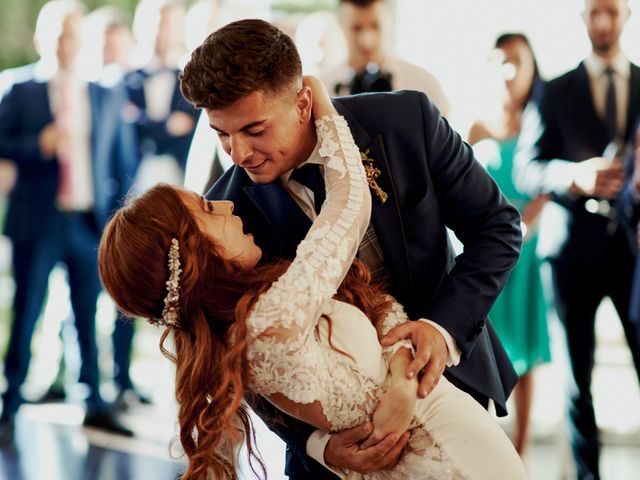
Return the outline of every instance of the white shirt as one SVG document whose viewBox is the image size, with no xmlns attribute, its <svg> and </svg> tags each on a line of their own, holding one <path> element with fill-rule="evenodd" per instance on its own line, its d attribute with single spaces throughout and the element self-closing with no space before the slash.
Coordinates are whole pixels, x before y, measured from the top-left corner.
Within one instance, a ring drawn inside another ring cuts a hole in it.
<svg viewBox="0 0 640 480">
<path fill-rule="evenodd" d="M 605 110 L 606 96 L 609 83 L 608 77 L 604 70 L 610 67 L 614 70 L 613 78 L 616 95 L 618 136 L 623 136 L 626 129 L 629 92 L 629 83 L 631 68 L 630 63 L 626 56 L 621 52 L 617 55 L 609 62 L 592 52 L 585 60 L 584 64 L 589 77 L 592 96 L 596 112 L 601 119 L 605 119 Z"/>
<path fill-rule="evenodd" d="M 171 103 L 176 81 L 175 74 L 171 71 L 162 71 L 164 72 L 155 73 L 148 77 L 144 83 L 144 92 L 147 116 L 152 120 L 157 121 L 161 121 L 167 118 L 171 112 Z"/>
<path fill-rule="evenodd" d="M 317 217 L 315 209 L 315 200 L 313 191 L 304 185 L 295 180 L 290 178 L 293 171 L 292 169 L 281 176 L 279 180 L 287 192 L 290 193 L 295 202 L 313 222 Z M 307 160 L 307 161 L 300 165 L 315 164 L 322 165 L 322 161 L 319 152 L 320 145 L 318 143 Z M 321 165 L 320 169 L 321 173 L 324 173 Z"/>
<path fill-rule="evenodd" d="M 51 111 L 55 120 L 62 101 L 61 90 L 66 81 L 70 82 L 71 93 L 74 115 L 69 120 L 68 132 L 71 163 L 71 187 L 72 197 L 71 202 L 65 209 L 75 211 L 87 211 L 93 209 L 94 197 L 93 167 L 91 156 L 91 107 L 87 82 L 76 76 L 71 76 L 63 72 L 58 72 L 48 83 L 48 91 Z"/>
</svg>

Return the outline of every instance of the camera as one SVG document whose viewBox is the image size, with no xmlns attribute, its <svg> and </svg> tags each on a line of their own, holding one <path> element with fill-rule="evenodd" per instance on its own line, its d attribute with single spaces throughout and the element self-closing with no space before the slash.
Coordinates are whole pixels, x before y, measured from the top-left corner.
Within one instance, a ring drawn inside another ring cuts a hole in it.
<svg viewBox="0 0 640 480">
<path fill-rule="evenodd" d="M 392 74 L 381 70 L 378 64 L 371 63 L 361 72 L 356 72 L 349 83 L 346 86 L 350 94 L 354 94 L 370 92 L 387 92 L 393 90 L 392 83 Z M 340 93 L 345 85 L 336 85 L 336 93 Z"/>
</svg>

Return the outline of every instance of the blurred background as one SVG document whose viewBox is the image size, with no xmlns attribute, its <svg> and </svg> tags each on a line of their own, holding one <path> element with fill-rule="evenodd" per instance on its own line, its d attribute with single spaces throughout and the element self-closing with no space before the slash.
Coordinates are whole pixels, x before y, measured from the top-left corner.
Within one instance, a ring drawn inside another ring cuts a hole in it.
<svg viewBox="0 0 640 480">
<path fill-rule="evenodd" d="M 117 330 L 120 320 L 108 295 L 99 292 L 95 317 L 95 335 L 99 372 L 98 396 L 111 408 L 107 422 L 86 422 L 84 401 L 93 394 L 81 377 L 82 354 L 72 310 L 68 270 L 64 262 L 54 262 L 30 343 L 31 361 L 20 392 L 25 402 L 15 417 L 15 441 L 12 448 L 0 447 L 0 479 L 176 479 L 185 466 L 175 439 L 176 407 L 173 397 L 173 367 L 158 351 L 160 332 L 143 321 L 126 320 L 124 331 Z M 170 76 L 188 59 L 189 52 L 215 29 L 234 19 L 260 17 L 274 22 L 296 40 L 306 72 L 321 76 L 332 95 L 354 92 L 354 69 L 343 75 L 345 62 L 350 58 L 348 40 L 342 30 L 338 0 L 206 0 L 174 2 L 123 0 L 85 0 L 80 34 L 83 40 L 77 59 L 80 76 L 113 91 L 137 136 L 136 167 L 130 187 L 139 191 L 158 181 L 181 183 L 203 192 L 230 163 L 207 126 L 198 126 L 199 115 L 183 103 L 170 101 L 165 105 L 140 105 L 136 89 L 156 72 Z M 427 92 L 465 140 L 476 119 L 497 117 L 504 89 L 499 80 L 504 62 L 496 56 L 495 39 L 503 32 L 521 32 L 529 38 L 542 77 L 549 80 L 572 68 L 589 54 L 591 47 L 582 18 L 584 0 L 386 0 L 383 46 L 393 56 L 429 72 Z M 603 446 L 601 460 L 602 479 L 640 479 L 640 394 L 638 382 L 618 316 L 607 298 L 598 309 L 596 361 L 592 391 Z M 550 361 L 541 361 L 533 373 L 535 381 L 525 462 L 534 480 L 576 478 L 564 422 L 565 375 L 568 362 L 556 339 L 557 321 L 549 319 Z M 33 48 L 38 14 L 45 0 L 0 0 L 0 98 L 28 76 L 48 69 L 43 46 Z M 0 360 L 7 357 L 15 284 L 12 272 L 12 240 L 0 235 Z M 258 447 L 267 463 L 270 479 L 283 479 L 284 445 L 256 419 L 259 426 Z M 631 16 L 621 37 L 622 50 L 633 63 L 640 63 L 640 13 L 640 1 L 630 0 Z M 17 171 L 12 161 L 0 159 L 0 225 L 4 225 L 9 195 L 16 182 Z M 392 84 L 403 80 L 403 73 L 387 76 L 384 62 L 360 80 L 360 87 L 387 80 L 393 88 L 422 88 L 408 79 L 405 87 Z M 174 85 L 157 80 L 157 97 L 172 98 Z M 513 415 L 499 421 L 508 433 L 515 435 L 515 419 Z M 153 130 L 154 122 L 163 122 L 166 136 L 160 138 Z M 45 28 L 56 17 L 52 14 L 37 21 Z M 0 375 L 0 392 L 7 388 L 6 378 Z M 169 16 L 165 7 L 170 4 L 173 11 Z"/>
</svg>

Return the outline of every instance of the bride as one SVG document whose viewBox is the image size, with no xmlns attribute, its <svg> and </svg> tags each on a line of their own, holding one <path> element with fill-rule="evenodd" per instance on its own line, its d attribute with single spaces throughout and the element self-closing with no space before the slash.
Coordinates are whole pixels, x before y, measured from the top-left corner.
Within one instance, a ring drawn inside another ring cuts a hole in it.
<svg viewBox="0 0 640 480">
<path fill-rule="evenodd" d="M 402 458 L 394 468 L 363 475 L 345 470 L 344 478 L 399 479 L 526 479 L 524 468 L 506 435 L 479 404 L 444 378 L 424 400 L 417 397 L 418 380 L 404 375 L 412 356 L 412 346 L 406 339 L 384 349 L 378 340 L 393 327 L 408 320 L 401 306 L 370 281 L 368 270 L 354 259 L 371 214 L 371 198 L 359 154 L 345 120 L 338 114 L 316 79 L 306 79 L 314 94 L 314 114 L 323 162 L 327 198 L 292 262 L 260 264 L 261 250 L 243 230 L 241 219 L 234 215 L 231 201 L 211 201 L 179 187 L 158 185 L 117 212 L 106 228 L 99 249 L 99 269 L 104 286 L 122 310 L 166 328 L 161 339 L 161 350 L 176 363 L 176 396 L 179 406 L 180 441 L 190 461 L 184 479 L 237 478 L 233 451 L 242 440 L 247 443 L 254 472 L 261 464 L 252 444 L 252 428 L 243 399 L 246 394 L 260 395 L 288 414 L 326 431 L 340 431 L 372 419 L 375 430 L 362 446 L 372 444 L 389 434 L 410 436 Z M 163 346 L 169 335 L 173 337 L 175 352 L 171 353 Z"/>
</svg>

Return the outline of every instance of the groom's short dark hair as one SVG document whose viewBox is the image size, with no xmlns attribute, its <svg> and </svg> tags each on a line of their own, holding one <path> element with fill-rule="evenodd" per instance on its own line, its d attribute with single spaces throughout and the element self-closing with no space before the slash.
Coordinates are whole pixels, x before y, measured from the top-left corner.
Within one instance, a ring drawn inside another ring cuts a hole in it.
<svg viewBox="0 0 640 480">
<path fill-rule="evenodd" d="M 262 20 L 250 19 L 233 22 L 210 34 L 200 46 L 195 49 L 181 76 L 181 92 L 196 108 L 217 109 L 225 108 L 255 91 L 263 91 L 271 93 L 279 93 L 302 76 L 301 61 L 293 40 L 287 35 L 268 22 Z"/>
</svg>

